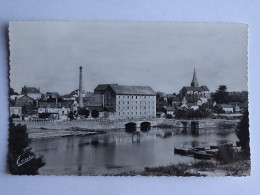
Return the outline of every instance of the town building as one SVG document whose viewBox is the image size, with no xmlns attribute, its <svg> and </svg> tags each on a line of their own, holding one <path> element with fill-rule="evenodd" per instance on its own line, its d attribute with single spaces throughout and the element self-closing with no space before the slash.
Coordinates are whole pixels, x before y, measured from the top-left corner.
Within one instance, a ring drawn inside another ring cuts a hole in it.
<svg viewBox="0 0 260 195">
<path fill-rule="evenodd" d="M 210 92 L 207 86 L 204 85 L 200 86 L 199 85 L 197 77 L 195 67 L 194 70 L 193 77 L 192 79 L 191 86 L 184 86 L 180 91 L 181 98 L 182 97 L 188 96 L 191 97 L 205 98 L 206 100 L 210 98 Z M 203 101 L 205 101 L 204 99 Z"/>
<path fill-rule="evenodd" d="M 10 117 L 14 117 L 19 118 L 22 116 L 22 107 L 18 106 L 10 106 L 10 110 L 9 108 L 10 113 Z"/>
<path fill-rule="evenodd" d="M 21 107 L 28 106 L 33 106 L 35 103 L 35 101 L 31 98 L 25 95 L 13 95 L 9 98 L 15 102 L 15 106 Z"/>
<path fill-rule="evenodd" d="M 37 100 L 41 99 L 41 95 L 39 87 L 38 89 L 34 87 L 28 87 L 25 85 L 22 89 L 21 94 L 25 95 L 35 100 Z"/>
<path fill-rule="evenodd" d="M 112 117 L 119 118 L 127 118 L 131 119 L 138 118 L 156 118 L 156 94 L 151 87 L 147 86 L 127 86 L 115 84 L 99 84 L 94 90 L 94 94 L 95 104 L 98 106 L 102 106 L 106 109 L 114 113 Z"/>
<path fill-rule="evenodd" d="M 78 103 L 77 102 L 72 100 L 73 101 L 52 102 L 40 101 L 39 100 L 38 107 L 38 114 L 47 113 L 51 114 L 53 119 L 67 119 L 67 117 L 71 110 L 74 113 L 72 114 L 77 114 Z"/>
<path fill-rule="evenodd" d="M 232 105 L 230 104 L 220 104 L 219 106 L 227 113 L 233 113 L 234 111 L 234 109 Z"/>
</svg>

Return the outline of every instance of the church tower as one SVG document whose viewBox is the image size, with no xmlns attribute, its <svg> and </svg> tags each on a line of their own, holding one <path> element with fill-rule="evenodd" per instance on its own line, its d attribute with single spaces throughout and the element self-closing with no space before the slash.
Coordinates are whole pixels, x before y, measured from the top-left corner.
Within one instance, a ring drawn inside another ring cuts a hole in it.
<svg viewBox="0 0 260 195">
<path fill-rule="evenodd" d="M 198 85 L 198 82 L 196 74 L 195 67 L 194 69 L 193 78 L 191 83 L 191 87 L 198 87 L 199 83 Z"/>
</svg>

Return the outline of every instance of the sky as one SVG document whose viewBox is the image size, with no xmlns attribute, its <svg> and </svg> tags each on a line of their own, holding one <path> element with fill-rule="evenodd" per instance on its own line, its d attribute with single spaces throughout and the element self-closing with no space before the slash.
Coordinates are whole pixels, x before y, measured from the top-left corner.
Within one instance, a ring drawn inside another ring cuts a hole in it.
<svg viewBox="0 0 260 195">
<path fill-rule="evenodd" d="M 238 91 L 247 90 L 247 62 L 248 26 L 244 24 L 234 23 L 181 23 L 159 22 L 155 23 L 143 22 L 11 22 L 9 26 L 10 52 L 10 85 L 18 94 L 24 85 L 40 88 L 41 92 L 58 92 L 63 95 L 79 88 L 79 66 L 83 66 L 83 90 L 92 92 L 98 84 L 113 83 L 125 85 L 151 86 L 154 91 L 160 91 L 168 93 L 178 93 L 183 86 L 190 86 L 195 67 L 199 85 L 206 85 L 212 92 L 216 91 L 219 85 L 226 85 L 229 91 Z"/>
</svg>

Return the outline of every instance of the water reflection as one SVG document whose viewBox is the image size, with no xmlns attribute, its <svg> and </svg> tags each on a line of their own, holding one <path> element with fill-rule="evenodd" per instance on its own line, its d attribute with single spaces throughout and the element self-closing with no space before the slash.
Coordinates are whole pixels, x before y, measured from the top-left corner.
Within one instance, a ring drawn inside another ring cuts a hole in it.
<svg viewBox="0 0 260 195">
<path fill-rule="evenodd" d="M 111 131 L 106 133 L 92 136 L 76 136 L 59 138 L 43 139 L 38 139 L 32 140 L 31 146 L 36 153 L 43 154 L 46 160 L 46 165 L 39 170 L 40 174 L 71 175 L 96 175 L 108 173 L 118 173 L 122 171 L 143 169 L 146 166 L 151 166 L 168 165 L 173 163 L 186 162 L 192 162 L 195 160 L 191 157 L 185 156 L 174 155 L 174 146 L 196 147 L 225 142 L 231 142 L 235 143 L 237 139 L 233 129 L 220 130 L 214 129 L 205 131 L 201 131 L 199 135 L 195 136 L 188 130 L 180 129 L 168 129 L 152 128 L 148 131 L 140 131 L 140 142 L 132 142 L 132 133 L 127 133 L 124 129 Z"/>
</svg>

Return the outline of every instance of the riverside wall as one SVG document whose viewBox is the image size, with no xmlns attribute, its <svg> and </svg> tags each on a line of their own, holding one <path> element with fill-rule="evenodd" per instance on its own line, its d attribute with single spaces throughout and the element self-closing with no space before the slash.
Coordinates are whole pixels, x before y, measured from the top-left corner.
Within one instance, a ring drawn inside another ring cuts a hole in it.
<svg viewBox="0 0 260 195">
<path fill-rule="evenodd" d="M 169 127 L 186 127 L 190 128 L 192 122 L 198 122 L 198 128 L 224 127 L 233 126 L 238 125 L 236 124 L 240 121 L 238 120 L 232 120 L 216 119 L 190 120 L 163 119 L 152 119 L 148 120 L 126 120 L 122 121 L 104 120 L 88 120 L 66 121 L 45 121 L 47 122 L 41 121 L 33 121 L 21 122 L 21 123 L 26 125 L 28 129 L 52 129 L 57 130 L 72 129 L 77 128 L 89 130 L 101 130 L 120 129 L 125 128 L 125 124 L 129 123 L 130 122 L 136 123 L 136 127 L 139 128 L 142 122 L 150 122 L 152 127 L 153 126 L 163 126 L 165 125 Z"/>
</svg>

